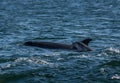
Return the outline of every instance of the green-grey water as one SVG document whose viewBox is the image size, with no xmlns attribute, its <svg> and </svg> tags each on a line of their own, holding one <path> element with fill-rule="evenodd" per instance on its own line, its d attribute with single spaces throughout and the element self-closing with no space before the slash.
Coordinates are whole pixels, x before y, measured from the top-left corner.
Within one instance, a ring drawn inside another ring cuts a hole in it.
<svg viewBox="0 0 120 83">
<path fill-rule="evenodd" d="M 0 0 L 0 83 L 119 83 L 120 81 L 120 24 L 120 0 Z M 90 52 L 78 52 L 65 50 L 49 49 L 45 49 L 41 48 L 24 46 L 23 43 L 30 40 L 39 41 L 46 41 L 57 42 L 61 43 L 70 44 L 75 41 L 79 41 L 86 38 L 91 38 L 94 40 L 90 43 L 90 47 L 94 50 Z"/>
</svg>

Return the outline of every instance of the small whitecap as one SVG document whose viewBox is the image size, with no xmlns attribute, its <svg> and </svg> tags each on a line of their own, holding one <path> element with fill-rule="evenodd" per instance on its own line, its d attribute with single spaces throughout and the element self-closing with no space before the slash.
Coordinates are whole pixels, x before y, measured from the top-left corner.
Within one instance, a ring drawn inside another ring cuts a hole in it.
<svg viewBox="0 0 120 83">
<path fill-rule="evenodd" d="M 20 63 L 28 65 L 28 64 L 31 65 L 39 65 L 37 66 L 42 65 L 51 65 L 53 64 L 45 60 L 43 60 L 39 58 L 32 58 L 34 57 L 30 58 L 26 58 L 22 57 L 15 60 L 15 62 L 19 64 Z"/>
<path fill-rule="evenodd" d="M 9 68 L 11 67 L 11 64 L 7 64 L 6 67 Z"/>
<path fill-rule="evenodd" d="M 120 81 L 120 75 L 116 74 L 110 78 L 113 79 L 119 79 Z"/>
<path fill-rule="evenodd" d="M 90 56 L 86 55 L 83 54 L 82 57 L 84 58 L 88 58 Z"/>
<path fill-rule="evenodd" d="M 108 56 L 108 54 L 104 52 L 97 54 L 98 57 L 104 56 Z"/>
<path fill-rule="evenodd" d="M 2 64 L 0 67 L 2 69 L 7 69 L 12 67 L 13 65 L 9 63 L 4 63 L 6 64 Z"/>
<path fill-rule="evenodd" d="M 106 50 L 106 51 L 113 54 L 114 53 L 115 53 L 119 54 L 120 52 L 120 50 L 116 48 L 111 47 L 107 49 Z"/>
<path fill-rule="evenodd" d="M 10 64 L 8 64 L 3 67 L 8 68 L 9 68 L 13 65 Z"/>
<path fill-rule="evenodd" d="M 43 55 L 48 56 L 59 56 L 61 54 L 58 52 L 48 52 L 50 53 L 46 53 Z"/>
<path fill-rule="evenodd" d="M 41 63 L 46 64 L 52 64 L 44 60 L 40 60 Z"/>
<path fill-rule="evenodd" d="M 105 74 L 106 73 L 105 68 L 100 68 L 100 72 L 103 74 Z"/>
<path fill-rule="evenodd" d="M 88 58 L 90 56 L 83 54 L 81 55 L 73 56 L 69 56 L 69 58 Z"/>
<path fill-rule="evenodd" d="M 18 58 L 14 61 L 16 62 L 20 62 L 28 60 L 26 59 L 28 58 L 19 57 L 21 58 Z"/>
<path fill-rule="evenodd" d="M 56 60 L 61 61 L 59 60 L 64 60 L 64 58 L 59 58 Z"/>
</svg>

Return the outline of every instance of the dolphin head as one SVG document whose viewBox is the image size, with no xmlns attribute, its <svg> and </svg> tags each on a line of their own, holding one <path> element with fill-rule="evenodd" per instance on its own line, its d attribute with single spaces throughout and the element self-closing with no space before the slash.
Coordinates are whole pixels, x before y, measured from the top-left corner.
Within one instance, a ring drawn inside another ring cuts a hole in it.
<svg viewBox="0 0 120 83">
<path fill-rule="evenodd" d="M 33 42 L 29 41 L 27 42 L 25 42 L 24 45 L 28 46 L 32 46 L 33 44 Z"/>
</svg>

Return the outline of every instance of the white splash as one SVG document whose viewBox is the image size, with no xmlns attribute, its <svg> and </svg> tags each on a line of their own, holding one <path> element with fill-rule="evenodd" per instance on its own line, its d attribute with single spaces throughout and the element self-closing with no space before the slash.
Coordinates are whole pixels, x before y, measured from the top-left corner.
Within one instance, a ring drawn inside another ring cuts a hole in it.
<svg viewBox="0 0 120 83">
<path fill-rule="evenodd" d="M 39 65 L 41 64 L 42 65 L 52 65 L 52 63 L 48 62 L 48 61 L 37 58 L 28 58 L 22 57 L 15 60 L 16 64 L 17 63 L 27 62 L 26 63 Z"/>
<path fill-rule="evenodd" d="M 111 53 L 118 53 L 119 54 L 120 53 L 120 49 L 115 48 L 111 47 L 105 50 L 108 51 Z"/>
<path fill-rule="evenodd" d="M 120 81 L 120 75 L 116 74 L 110 78 L 113 79 L 119 79 Z"/>
<path fill-rule="evenodd" d="M 59 60 L 64 60 L 64 58 L 59 58 L 56 60 L 61 61 Z"/>
<path fill-rule="evenodd" d="M 6 63 L 4 65 L 3 63 L 0 67 L 2 69 L 6 69 L 11 67 L 13 65 Z"/>
</svg>

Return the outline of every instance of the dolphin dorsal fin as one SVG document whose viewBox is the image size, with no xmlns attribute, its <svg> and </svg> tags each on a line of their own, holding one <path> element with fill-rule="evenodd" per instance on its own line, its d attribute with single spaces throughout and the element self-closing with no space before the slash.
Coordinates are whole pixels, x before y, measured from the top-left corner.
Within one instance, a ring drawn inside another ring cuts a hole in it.
<svg viewBox="0 0 120 83">
<path fill-rule="evenodd" d="M 89 42 L 93 40 L 90 38 L 86 38 L 88 39 L 85 39 L 82 41 L 81 42 L 88 46 Z"/>
<path fill-rule="evenodd" d="M 74 42 L 72 45 L 74 49 L 76 49 L 78 51 L 83 52 L 88 51 L 92 51 L 92 49 L 82 42 Z"/>
</svg>

